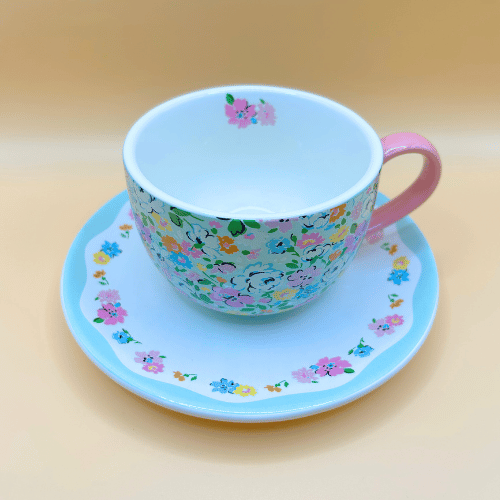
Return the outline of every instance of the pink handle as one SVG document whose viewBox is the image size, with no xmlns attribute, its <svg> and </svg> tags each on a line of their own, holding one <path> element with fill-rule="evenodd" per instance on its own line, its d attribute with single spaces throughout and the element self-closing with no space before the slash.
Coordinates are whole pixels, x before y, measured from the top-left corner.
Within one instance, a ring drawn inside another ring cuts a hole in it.
<svg viewBox="0 0 500 500">
<path fill-rule="evenodd" d="M 401 194 L 378 208 L 373 212 L 367 236 L 372 235 L 397 221 L 411 212 L 425 201 L 431 195 L 438 183 L 441 173 L 441 161 L 438 153 L 434 146 L 425 138 L 415 133 L 397 133 L 385 137 L 381 139 L 384 154 L 383 165 L 391 159 L 403 154 L 414 153 L 421 153 L 424 157 L 424 165 L 418 178 Z"/>
</svg>

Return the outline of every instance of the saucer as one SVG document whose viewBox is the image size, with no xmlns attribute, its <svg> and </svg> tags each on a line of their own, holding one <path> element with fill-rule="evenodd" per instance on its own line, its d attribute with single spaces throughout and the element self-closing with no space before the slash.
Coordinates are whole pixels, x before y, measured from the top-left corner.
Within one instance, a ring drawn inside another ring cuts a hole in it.
<svg viewBox="0 0 500 500">
<path fill-rule="evenodd" d="M 267 317 L 240 317 L 206 309 L 177 292 L 158 271 L 146 254 L 133 220 L 127 194 L 125 190 L 99 209 L 79 232 L 68 253 L 61 278 L 61 299 L 66 320 L 77 342 L 89 358 L 105 373 L 122 386 L 141 397 L 170 409 L 202 418 L 241 422 L 277 421 L 302 417 L 332 409 L 357 399 L 384 383 L 410 361 L 425 340 L 435 316 L 438 299 L 438 276 L 435 261 L 427 241 L 409 216 L 362 244 L 355 259 L 340 280 L 314 301 L 291 311 Z M 379 193 L 377 205 L 388 199 Z"/>
</svg>

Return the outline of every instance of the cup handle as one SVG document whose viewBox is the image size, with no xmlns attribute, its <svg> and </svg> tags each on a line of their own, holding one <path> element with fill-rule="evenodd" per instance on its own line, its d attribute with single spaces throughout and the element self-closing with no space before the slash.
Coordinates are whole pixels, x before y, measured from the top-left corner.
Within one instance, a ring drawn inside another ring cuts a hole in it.
<svg viewBox="0 0 500 500">
<path fill-rule="evenodd" d="M 367 233 L 369 237 L 401 219 L 423 203 L 432 193 L 437 186 L 441 173 L 441 161 L 438 153 L 434 146 L 425 138 L 415 133 L 407 133 L 403 132 L 389 135 L 381 139 L 383 150 L 383 165 L 391 159 L 404 154 L 413 153 L 421 153 L 424 157 L 424 163 L 420 175 L 408 188 L 395 198 L 374 210 Z"/>
</svg>

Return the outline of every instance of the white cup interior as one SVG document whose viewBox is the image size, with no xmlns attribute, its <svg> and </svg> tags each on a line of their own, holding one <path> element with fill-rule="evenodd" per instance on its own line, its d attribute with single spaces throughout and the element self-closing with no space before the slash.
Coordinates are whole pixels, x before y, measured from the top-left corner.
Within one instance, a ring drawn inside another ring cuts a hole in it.
<svg viewBox="0 0 500 500">
<path fill-rule="evenodd" d="M 235 86 L 210 89 L 185 95 L 158 106 L 142 117 L 131 129 L 124 144 L 124 162 L 131 176 L 145 189 L 169 204 L 207 215 L 260 219 L 289 217 L 329 208 L 345 201 L 359 192 L 375 178 L 382 163 L 382 148 L 379 138 L 370 126 L 354 112 L 326 98 L 295 90 L 263 86 Z M 226 96 L 229 92 L 236 99 L 245 99 L 248 103 L 258 105 L 261 99 L 274 107 L 276 119 L 274 125 L 251 124 L 243 129 L 229 122 L 225 112 Z"/>
</svg>

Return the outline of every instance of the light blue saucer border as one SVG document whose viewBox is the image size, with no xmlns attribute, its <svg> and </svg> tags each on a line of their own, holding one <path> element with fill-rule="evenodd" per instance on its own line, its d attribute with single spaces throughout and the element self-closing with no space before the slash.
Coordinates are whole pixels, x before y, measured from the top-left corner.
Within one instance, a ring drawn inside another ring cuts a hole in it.
<svg viewBox="0 0 500 500">
<path fill-rule="evenodd" d="M 71 245 L 63 269 L 61 280 L 61 300 L 65 318 L 74 337 L 81 348 L 94 364 L 116 382 L 130 391 L 150 401 L 170 409 L 202 418 L 238 422 L 264 422 L 285 420 L 302 417 L 336 408 L 352 401 L 377 388 L 393 376 L 411 360 L 426 339 L 435 317 L 438 302 L 439 284 L 437 269 L 433 254 L 425 238 L 414 222 L 407 216 L 397 223 L 397 230 L 402 240 L 421 260 L 422 272 L 413 297 L 414 318 L 410 331 L 398 342 L 371 362 L 356 378 L 340 387 L 307 394 L 284 395 L 274 398 L 256 402 L 234 403 L 221 402 L 177 386 L 138 375 L 127 368 L 121 363 L 109 344 L 84 316 L 79 305 L 87 277 L 84 255 L 86 245 L 94 237 L 108 228 L 128 199 L 127 191 L 123 191 L 108 202 L 93 215 L 80 231 Z M 377 204 L 387 201 L 386 197 L 379 193 Z"/>
</svg>

